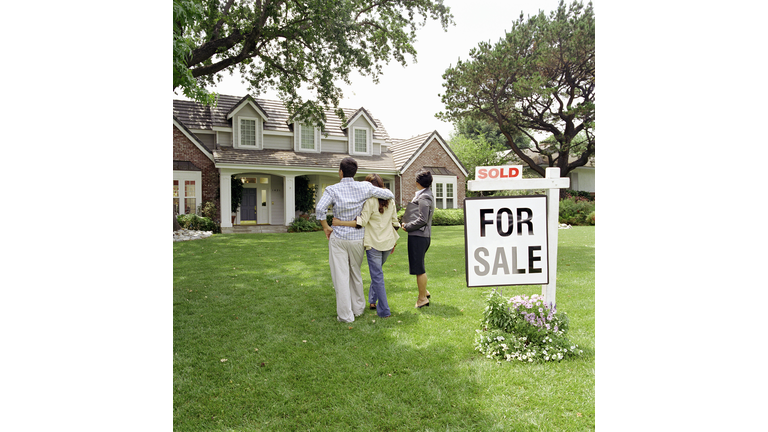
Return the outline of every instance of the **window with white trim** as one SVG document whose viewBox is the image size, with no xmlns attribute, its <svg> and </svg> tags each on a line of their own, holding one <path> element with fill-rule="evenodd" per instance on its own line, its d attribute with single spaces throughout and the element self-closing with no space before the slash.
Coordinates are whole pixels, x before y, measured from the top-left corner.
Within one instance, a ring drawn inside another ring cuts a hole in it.
<svg viewBox="0 0 768 432">
<path fill-rule="evenodd" d="M 314 129 L 302 125 L 301 130 L 301 149 L 307 149 L 314 150 L 315 146 L 314 135 Z"/>
<path fill-rule="evenodd" d="M 436 208 L 444 209 L 457 208 L 457 201 L 456 197 L 457 185 L 457 180 L 455 176 L 447 176 L 433 175 L 433 182 L 432 187 Z"/>
<path fill-rule="evenodd" d="M 173 202 L 175 214 L 193 214 L 197 212 L 197 206 L 201 204 L 202 198 L 202 190 L 201 192 L 202 179 L 201 172 L 197 171 L 174 171 L 173 180 Z"/>
<path fill-rule="evenodd" d="M 294 122 L 294 137 L 295 145 L 294 147 L 295 151 L 316 152 L 320 152 L 320 129 L 311 125 L 297 122 Z"/>
<path fill-rule="evenodd" d="M 353 127 L 351 133 L 351 154 L 366 155 L 370 155 L 372 151 L 372 147 L 370 129 L 366 128 L 361 128 Z"/>
<path fill-rule="evenodd" d="M 244 148 L 260 148 L 261 141 L 260 136 L 261 122 L 259 118 L 245 117 L 239 117 L 238 122 L 238 137 L 237 146 Z"/>
</svg>

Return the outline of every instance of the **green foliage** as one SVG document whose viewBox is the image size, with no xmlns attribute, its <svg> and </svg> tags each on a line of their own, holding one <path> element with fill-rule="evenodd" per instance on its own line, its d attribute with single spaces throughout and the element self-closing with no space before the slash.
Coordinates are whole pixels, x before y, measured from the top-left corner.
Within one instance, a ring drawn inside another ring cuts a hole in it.
<svg viewBox="0 0 768 432">
<path fill-rule="evenodd" d="M 490 166 L 501 165 L 510 160 L 501 153 L 509 149 L 502 144 L 495 143 L 490 141 L 483 135 L 472 136 L 460 133 L 451 137 L 448 143 L 450 147 L 467 170 L 468 173 L 467 180 L 474 180 L 475 171 L 475 167 L 480 166 Z"/>
<path fill-rule="evenodd" d="M 173 0 L 173 77 L 174 89 L 181 88 L 184 95 L 207 105 L 216 104 L 216 95 L 210 93 L 202 86 L 198 84 L 187 64 L 195 47 L 195 40 L 189 33 L 190 29 L 203 19 L 203 5 L 197 0 Z"/>
<path fill-rule="evenodd" d="M 497 124 L 489 122 L 484 119 L 480 119 L 469 117 L 458 118 L 454 125 L 456 131 L 456 135 L 461 135 L 471 140 L 475 140 L 481 137 L 492 147 L 504 150 L 509 149 L 508 140 L 502 133 Z M 516 132 L 512 137 L 515 144 L 521 149 L 530 147 L 530 139 L 524 134 L 520 132 Z"/>
<path fill-rule="evenodd" d="M 220 217 L 217 207 L 212 201 L 207 201 L 198 206 L 197 213 L 199 215 L 215 221 Z"/>
<path fill-rule="evenodd" d="M 318 231 L 322 230 L 322 226 L 313 218 L 298 217 L 294 219 L 288 227 L 288 232 L 294 233 L 301 232 L 309 232 Z"/>
<path fill-rule="evenodd" d="M 535 294 L 531 296 L 519 295 L 506 300 L 497 290 L 493 290 L 488 297 L 481 324 L 481 329 L 476 330 L 475 348 L 489 358 L 509 361 L 536 362 L 559 361 L 582 353 L 578 346 L 570 342 L 566 336 L 569 325 L 568 315 L 556 312 L 556 306 L 545 304 L 543 297 Z"/>
<path fill-rule="evenodd" d="M 355 0 L 310 0 L 286 2 L 260 2 L 212 0 L 174 0 L 174 89 L 180 88 L 185 94 L 202 102 L 211 102 L 205 85 L 213 85 L 223 72 L 239 72 L 249 87 L 249 93 L 257 96 L 265 90 L 274 89 L 290 112 L 320 126 L 325 119 L 324 107 L 337 107 L 344 94 L 335 83 L 348 82 L 352 71 L 371 78 L 376 84 L 383 66 L 393 60 L 405 66 L 407 56 L 415 57 L 415 31 L 430 19 L 438 21 L 445 30 L 454 21 L 449 8 L 439 0 L 395 0 L 374 3 Z M 304 101 L 299 94 L 303 86 L 314 93 L 314 99 Z M 342 110 L 337 108 L 336 114 L 344 118 Z"/>
<path fill-rule="evenodd" d="M 448 68 L 444 74 L 442 101 L 446 110 L 436 116 L 442 120 L 457 122 L 469 118 L 496 124 L 502 133 L 511 136 L 521 133 L 529 137 L 533 143 L 531 151 L 545 155 L 549 165 L 561 168 L 561 175 L 566 176 L 574 168 L 585 165 L 594 153 L 595 103 L 595 20 L 591 1 L 586 7 L 577 0 L 567 8 L 563 0 L 549 16 L 542 12 L 525 20 L 522 15 L 498 43 L 482 42 L 469 53 L 470 60 L 457 62 L 456 66 Z M 525 154 L 522 159 L 532 169 L 544 177 L 546 170 Z M 551 135 L 555 141 L 551 144 L 537 142 L 535 133 Z M 507 145 L 520 147 L 517 143 L 507 141 Z"/>
<path fill-rule="evenodd" d="M 433 215 L 432 226 L 443 226 L 464 225 L 464 209 L 436 209 Z"/>
<path fill-rule="evenodd" d="M 443 209 L 435 208 L 432 221 L 432 226 L 449 226 L 464 225 L 464 209 Z M 403 216 L 405 212 L 405 208 L 401 208 L 397 213 L 398 221 L 402 224 Z"/>
<path fill-rule="evenodd" d="M 239 207 L 241 203 L 242 199 L 244 186 L 242 180 L 234 177 L 232 177 L 231 182 L 231 208 L 233 213 L 235 213 Z"/>
<path fill-rule="evenodd" d="M 584 191 L 580 191 L 568 189 L 567 189 L 565 190 L 564 191 L 564 198 L 580 198 L 585 199 L 589 201 L 593 201 L 595 200 L 594 196 L 590 192 Z"/>
<path fill-rule="evenodd" d="M 581 197 L 570 197 L 559 201 L 559 223 L 574 225 L 594 225 L 595 202 Z"/>
<path fill-rule="evenodd" d="M 221 233 L 220 225 L 209 218 L 199 216 L 196 214 L 182 214 L 177 216 L 177 219 L 182 229 L 197 231 L 210 231 L 216 234 Z"/>
<path fill-rule="evenodd" d="M 315 206 L 315 197 L 318 189 L 317 185 L 313 186 L 310 186 L 308 176 L 297 176 L 295 182 L 295 209 L 303 213 L 309 213 L 313 211 Z"/>
</svg>

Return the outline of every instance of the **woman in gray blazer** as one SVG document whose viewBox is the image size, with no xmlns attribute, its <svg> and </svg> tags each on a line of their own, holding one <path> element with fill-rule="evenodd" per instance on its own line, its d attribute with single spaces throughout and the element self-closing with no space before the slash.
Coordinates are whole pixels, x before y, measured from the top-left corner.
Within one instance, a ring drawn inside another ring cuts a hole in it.
<svg viewBox="0 0 768 432">
<path fill-rule="evenodd" d="M 416 181 L 418 189 L 413 199 L 406 207 L 402 227 L 408 234 L 408 247 L 409 269 L 410 274 L 415 275 L 419 293 L 415 308 L 429 306 L 431 295 L 427 289 L 427 277 L 425 267 L 425 255 L 430 245 L 432 220 L 434 211 L 434 198 L 430 187 L 433 181 L 431 173 L 427 170 L 422 169 L 416 175 Z"/>
</svg>

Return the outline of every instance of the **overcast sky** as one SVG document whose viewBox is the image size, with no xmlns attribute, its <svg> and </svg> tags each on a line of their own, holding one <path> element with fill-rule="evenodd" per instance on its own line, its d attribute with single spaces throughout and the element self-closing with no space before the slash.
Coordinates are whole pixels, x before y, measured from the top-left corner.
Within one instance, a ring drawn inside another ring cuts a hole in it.
<svg viewBox="0 0 768 432">
<path fill-rule="evenodd" d="M 351 76 L 352 86 L 343 86 L 344 98 L 340 103 L 340 107 L 355 109 L 364 107 L 372 112 L 375 117 L 381 120 L 391 137 L 403 139 L 437 130 L 444 139 L 448 140 L 453 128 L 452 124 L 438 120 L 434 115 L 444 109 L 439 96 L 442 92 L 443 74 L 448 67 L 455 65 L 458 59 L 467 60 L 471 49 L 483 41 L 497 42 L 522 12 L 527 16 L 535 14 L 541 9 L 548 13 L 557 7 L 558 0 L 479 0 L 475 1 L 457 0 L 446 0 L 445 4 L 450 7 L 456 24 L 443 31 L 438 22 L 429 20 L 426 26 L 417 31 L 417 64 L 410 61 L 405 68 L 394 61 L 385 67 L 378 85 L 373 84 L 370 78 L 355 74 Z M 217 87 L 209 89 L 218 93 L 244 97 L 247 91 L 247 85 L 242 83 L 238 72 L 231 76 L 225 73 L 224 80 Z M 258 97 L 277 99 L 276 93 L 265 93 Z M 174 95 L 177 99 L 184 96 Z"/>
</svg>

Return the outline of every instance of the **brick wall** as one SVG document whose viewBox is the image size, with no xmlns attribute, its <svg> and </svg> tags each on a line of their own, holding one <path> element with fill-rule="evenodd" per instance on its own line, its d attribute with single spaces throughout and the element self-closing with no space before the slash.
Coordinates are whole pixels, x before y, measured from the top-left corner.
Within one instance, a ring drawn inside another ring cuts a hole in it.
<svg viewBox="0 0 768 432">
<path fill-rule="evenodd" d="M 219 173 L 212 161 L 173 124 L 173 160 L 182 161 L 189 161 L 202 170 L 202 198 L 203 202 L 210 201 L 214 202 L 218 210 L 220 210 L 219 199 Z M 219 217 L 217 217 L 217 222 L 221 222 Z"/>
<path fill-rule="evenodd" d="M 396 193 L 399 193 L 401 198 L 401 206 L 406 205 L 413 197 L 418 188 L 415 179 L 417 172 L 425 166 L 432 167 L 444 167 L 457 176 L 457 184 L 456 199 L 458 208 L 463 208 L 464 200 L 466 193 L 466 178 L 458 166 L 446 152 L 435 138 L 401 176 L 402 184 L 398 184 Z"/>
</svg>

